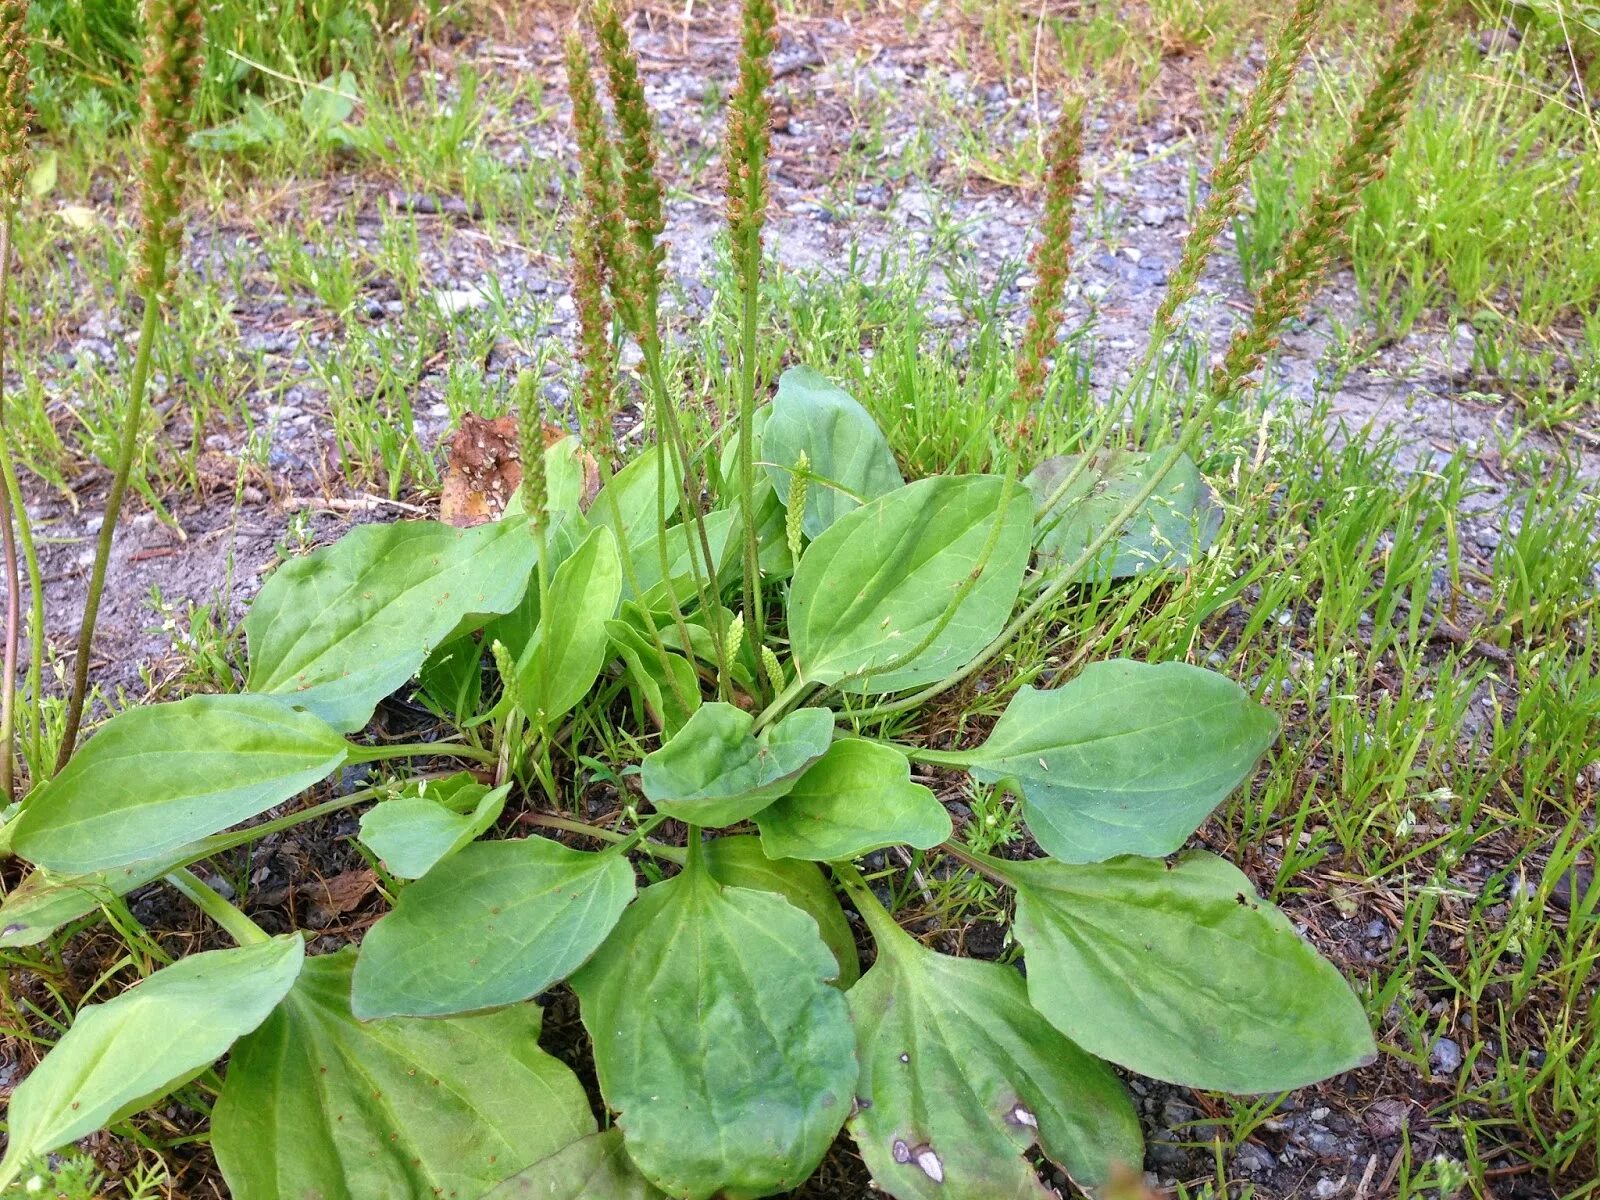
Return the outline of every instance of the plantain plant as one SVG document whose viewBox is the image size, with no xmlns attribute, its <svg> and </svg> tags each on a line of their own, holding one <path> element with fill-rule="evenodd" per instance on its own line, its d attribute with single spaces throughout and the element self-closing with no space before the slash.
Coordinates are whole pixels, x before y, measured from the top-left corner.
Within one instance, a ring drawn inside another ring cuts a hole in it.
<svg viewBox="0 0 1600 1200">
<path fill-rule="evenodd" d="M 183 957 L 112 1000 L 86 1008 L 12 1096 L 1 1188 L 38 1157 L 155 1102 L 229 1058 L 210 1116 L 215 1156 L 234 1197 L 765 1197 L 798 1187 L 846 1130 L 882 1191 L 905 1200 L 1046 1196 L 1034 1149 L 1091 1194 L 1133 1194 L 1144 1159 L 1135 1111 L 1113 1066 L 1182 1085 L 1247 1093 L 1297 1088 L 1371 1061 L 1376 1051 L 1362 1007 L 1342 978 L 1233 865 L 1184 844 L 1275 740 L 1277 719 L 1226 677 L 1179 662 L 1098 661 L 1043 687 L 1023 686 L 976 744 L 937 746 L 920 716 L 1039 623 L 1074 582 L 1183 569 L 1217 533 L 1216 504 L 1186 451 L 1262 360 L 1277 326 L 1309 293 L 1358 191 L 1381 165 L 1418 73 L 1435 4 L 1422 0 L 1353 128 L 1342 175 L 1330 178 L 1226 361 L 1166 439 L 1029 463 L 1030 417 L 1045 384 L 1065 280 L 1081 104 L 1068 103 L 1050 144 L 1045 224 L 1015 406 L 995 423 L 997 473 L 908 480 L 864 406 L 807 366 L 789 368 L 764 404 L 756 359 L 773 4 L 749 0 L 727 142 L 729 213 L 739 318 L 730 346 L 739 412 L 705 444 L 694 443 L 674 404 L 658 314 L 664 228 L 651 122 L 621 14 L 603 5 L 592 18 L 601 71 L 576 33 L 567 60 L 583 180 L 574 233 L 583 437 L 543 447 L 533 386 L 519 383 L 524 478 L 504 517 L 470 529 L 423 521 L 364 527 L 275 571 L 248 610 L 246 688 L 122 711 L 30 794 L 0 836 L 34 871 L 0 906 L 0 945 L 33 945 L 134 889 L 163 880 L 195 902 L 238 945 Z M 301 933 L 268 936 L 189 869 L 252 840 L 362 804 L 360 836 L 394 903 L 357 946 L 311 957 Z M 1011 893 L 1025 970 L 937 953 L 898 925 L 863 870 L 886 847 L 918 850 L 931 871 L 978 874 Z M 1015 859 L 974 851 L 915 767 L 1011 792 L 1039 854 Z M 1317 5 L 1303 2 L 1287 17 L 1225 160 L 1241 179 L 1304 48 Z M 565 982 L 577 997 L 607 1114 L 599 1123 L 576 1074 L 540 1047 L 540 995 Z M 612 462 L 618 334 L 638 340 L 653 439 L 631 462 Z M 450 731 L 433 741 L 384 745 L 360 737 L 381 701 L 411 689 Z M 284 815 L 268 813 L 355 766 L 410 760 L 427 765 Z M 586 777 L 620 752 L 621 816 L 589 820 Z M 1239 193 L 1229 184 L 1194 224 L 1184 263 L 1202 262 Z M 847 902 L 874 950 L 863 975 Z M 585 505 L 586 444 L 604 482 Z M 596 746 L 601 719 L 626 735 Z"/>
</svg>

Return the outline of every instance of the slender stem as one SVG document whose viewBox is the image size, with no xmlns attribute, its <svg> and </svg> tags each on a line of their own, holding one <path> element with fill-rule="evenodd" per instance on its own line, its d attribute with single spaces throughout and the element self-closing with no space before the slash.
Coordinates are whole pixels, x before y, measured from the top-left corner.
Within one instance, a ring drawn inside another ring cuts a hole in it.
<svg viewBox="0 0 1600 1200">
<path fill-rule="evenodd" d="M 455 757 L 492 765 L 499 761 L 498 753 L 490 749 L 454 742 L 432 742 L 428 743 L 406 743 L 387 746 L 371 746 L 348 743 L 349 751 L 347 763 L 353 765 L 411 757 Z"/>
<path fill-rule="evenodd" d="M 522 820 L 528 823 L 573 833 L 612 843 L 613 847 L 631 848 L 641 841 L 636 834 L 621 834 L 606 828 L 567 818 L 539 813 L 523 814 Z M 648 846 L 651 854 L 681 865 L 688 859 L 686 849 L 643 838 L 643 844 Z"/>
<path fill-rule="evenodd" d="M 761 252 L 760 230 L 757 226 L 746 233 L 742 313 L 739 412 L 739 477 L 740 507 L 744 528 L 744 608 L 748 615 L 746 630 L 758 658 L 765 641 L 765 622 L 760 575 L 760 548 L 753 501 L 755 487 L 753 438 L 756 378 L 756 353 L 759 313 L 758 289 Z"/>
<path fill-rule="evenodd" d="M 678 456 L 680 499 L 688 527 L 685 540 L 698 599 L 710 626 L 719 681 L 725 700 L 729 674 L 725 652 L 721 602 L 721 590 L 716 563 L 712 554 L 703 516 L 693 494 L 689 451 L 669 390 L 662 365 L 660 339 L 653 339 L 644 346 L 647 370 L 656 398 L 654 409 L 658 418 L 658 432 Z M 664 580 L 676 617 L 680 612 L 668 572 L 669 564 L 664 531 L 661 546 Z M 703 558 L 704 571 L 696 559 L 696 538 Z M 684 630 L 685 646 L 690 645 Z M 741 514 L 747 521 L 750 514 Z"/>
<path fill-rule="evenodd" d="M 692 708 L 688 697 L 683 691 L 672 669 L 665 643 L 656 624 L 654 615 L 644 603 L 631 547 L 627 541 L 626 531 L 615 489 L 609 486 L 614 477 L 601 445 L 601 453 L 597 455 L 598 470 L 602 481 L 601 494 L 606 496 L 620 555 L 624 576 L 632 595 L 641 601 L 639 608 L 668 685 L 685 711 Z M 658 447 L 658 453 L 664 452 L 664 448 Z"/>
<path fill-rule="evenodd" d="M 241 946 L 263 943 L 270 940 L 268 935 L 242 912 L 186 868 L 179 867 L 166 877 L 166 881 L 197 906 Z"/>
<path fill-rule="evenodd" d="M 896 945 L 916 941 L 898 923 L 873 892 L 857 868 L 847 860 L 828 863 L 830 869 L 849 895 L 857 910 L 865 921 L 881 952 L 893 950 Z"/>
<path fill-rule="evenodd" d="M 758 732 L 780 718 L 795 702 L 815 685 L 797 675 L 755 720 L 754 730 Z"/>
<path fill-rule="evenodd" d="M 75 653 L 72 687 L 67 707 L 65 728 L 56 764 L 58 772 L 75 751 L 87 695 L 93 640 L 116 528 L 136 453 L 142 421 L 145 393 L 154 344 L 159 331 L 161 311 L 160 284 L 151 286 L 145 294 L 145 310 L 134 364 L 120 447 L 111 488 L 106 500 Z M 163 260 L 151 274 L 158 281 L 165 277 L 165 264 Z"/>
<path fill-rule="evenodd" d="M 42 697 L 46 628 L 45 597 L 42 572 L 17 473 L 6 437 L 0 434 L 0 478 L 8 495 L 17 498 L 15 510 L 18 517 L 17 532 L 28 575 L 30 595 L 28 630 L 30 657 L 28 673 L 29 721 L 29 760 L 33 770 L 41 774 L 48 774 L 49 764 L 43 761 L 43 726 Z"/>
<path fill-rule="evenodd" d="M 931 748 L 910 746 L 896 743 L 897 747 L 912 761 L 926 764 L 956 767 L 966 766 L 971 760 L 968 752 L 958 751 L 943 751 Z"/>
<path fill-rule="evenodd" d="M 14 523 L 16 511 L 23 511 L 22 521 L 26 520 L 22 497 L 0 481 L 0 540 L 3 544 L 4 576 L 7 591 L 4 634 L 3 665 L 0 669 L 0 766 L 0 805 L 8 805 L 13 799 L 15 787 L 14 771 L 16 676 L 20 627 L 20 579 Z M 5 418 L 4 389 L 4 345 L 7 328 L 7 309 L 13 216 L 9 209 L 0 225 L 0 444 L 8 440 Z"/>
</svg>

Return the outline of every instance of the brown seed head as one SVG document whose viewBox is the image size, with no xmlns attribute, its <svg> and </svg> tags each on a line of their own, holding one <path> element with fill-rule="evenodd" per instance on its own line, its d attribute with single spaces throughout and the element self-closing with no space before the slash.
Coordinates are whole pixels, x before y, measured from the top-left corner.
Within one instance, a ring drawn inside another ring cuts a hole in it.
<svg viewBox="0 0 1600 1200">
<path fill-rule="evenodd" d="M 28 141 L 29 119 L 27 103 L 29 76 L 26 24 L 27 0 L 0 0 L 0 212 L 9 212 L 20 202 L 28 172 Z"/>
<path fill-rule="evenodd" d="M 147 293 L 165 291 L 174 279 L 182 233 L 181 204 L 184 181 L 191 159 L 188 143 L 192 122 L 192 111 L 203 62 L 204 27 L 201 0 L 144 0 L 146 35 L 141 133 L 143 156 L 140 169 L 142 236 L 139 259 L 139 287 Z"/>
</svg>

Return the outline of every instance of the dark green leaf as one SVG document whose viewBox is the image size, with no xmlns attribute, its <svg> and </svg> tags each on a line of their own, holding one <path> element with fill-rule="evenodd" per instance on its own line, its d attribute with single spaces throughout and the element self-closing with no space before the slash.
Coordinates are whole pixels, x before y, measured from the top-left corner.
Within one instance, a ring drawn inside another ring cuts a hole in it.
<svg viewBox="0 0 1600 1200">
<path fill-rule="evenodd" d="M 788 618 L 794 656 L 804 679 L 825 685 L 845 681 L 848 690 L 870 693 L 893 691 L 944 678 L 974 658 L 1004 627 L 1019 593 L 1030 550 L 1031 522 L 1026 491 L 1016 488 L 1001 531 L 981 576 L 936 638 L 910 664 L 882 671 L 917 648 L 938 624 L 978 564 L 998 516 L 1005 481 L 993 476 L 947 476 L 919 480 L 843 516 L 805 550 L 794 576 Z"/>
<path fill-rule="evenodd" d="M 420 669 L 419 680 L 423 696 L 438 713 L 450 718 L 469 719 L 477 715 L 482 695 L 482 647 L 477 638 L 469 634 L 452 640 L 432 651 Z"/>
<path fill-rule="evenodd" d="M 595 1131 L 584 1088 L 568 1068 L 538 1048 L 540 1009 L 532 1004 L 470 1017 L 357 1021 L 349 1009 L 352 949 L 308 960 L 299 983 L 269 1020 L 235 1047 L 213 1119 L 213 1148 L 234 1200 L 362 1200 L 441 1197 L 475 1200 L 504 1179 Z"/>
<path fill-rule="evenodd" d="M 606 630 L 618 655 L 622 658 L 637 703 L 643 706 L 652 720 L 670 737 L 683 727 L 700 703 L 699 678 L 692 664 L 680 655 L 668 652 L 664 668 L 662 658 L 647 634 L 625 619 L 606 622 Z"/>
<path fill-rule="evenodd" d="M 549 607 L 516 667 L 516 686 L 519 706 L 531 716 L 541 714 L 546 725 L 552 723 L 572 709 L 588 694 L 606 661 L 609 642 L 605 624 L 614 616 L 622 588 L 622 568 L 613 533 L 603 526 L 595 528 L 573 554 L 557 570 L 549 588 Z"/>
<path fill-rule="evenodd" d="M 1079 577 L 1085 579 L 1129 577 L 1160 566 L 1183 567 L 1192 563 L 1209 547 L 1221 525 L 1223 514 L 1212 492 L 1188 455 L 1183 455 L 1163 480 L 1154 494 Z M 1037 513 L 1039 555 L 1066 563 L 1076 559 L 1147 482 L 1151 465 L 1166 457 L 1116 449 L 1085 471 L 1049 513 Z M 1039 510 L 1080 460 L 1080 456 L 1062 456 L 1043 461 L 1026 479 Z"/>
<path fill-rule="evenodd" d="M 287 695 L 343 732 L 364 727 L 378 702 L 413 677 L 433 647 L 444 642 L 468 615 L 507 612 L 522 597 L 534 559 L 534 544 L 525 522 L 497 522 L 460 530 L 430 520 L 358 527 L 333 544 L 283 565 L 266 581 L 244 622 L 250 655 L 249 691 Z"/>
<path fill-rule="evenodd" d="M 437 1016 L 492 1008 L 532 998 L 575 971 L 602 944 L 635 893 L 634 875 L 625 855 L 581 853 L 541 837 L 472 844 L 399 893 L 394 911 L 376 923 L 364 939 L 355 972 L 352 1008 L 361 1019 L 391 1016 Z"/>
<path fill-rule="evenodd" d="M 485 785 L 473 783 L 470 790 L 477 796 L 470 812 L 459 812 L 428 794 L 426 783 L 417 791 L 382 802 L 363 815 L 360 822 L 360 840 L 381 859 L 392 874 L 403 879 L 421 879 L 441 861 L 462 850 L 492 826 L 499 817 L 511 788 L 509 783 L 492 790 Z"/>
<path fill-rule="evenodd" d="M 755 814 L 787 792 L 805 768 L 827 751 L 832 737 L 833 719 L 831 711 L 814 707 L 797 710 L 757 735 L 752 735 L 753 715 L 730 704 L 717 702 L 704 704 L 670 740 L 643 760 L 641 781 L 644 792 L 659 811 L 689 823 L 709 827 L 732 825 Z"/>
<path fill-rule="evenodd" d="M 665 542 L 667 550 L 668 564 L 664 575 L 661 557 L 660 540 L 653 531 L 632 547 L 632 556 L 639 592 L 635 594 L 630 586 L 623 590 L 631 600 L 642 595 L 652 608 L 665 604 L 668 589 L 662 580 L 672 580 L 672 592 L 684 603 L 694 596 L 693 572 L 697 569 L 704 573 L 705 555 L 698 526 L 693 521 L 676 524 L 667 530 Z M 718 571 L 719 582 L 724 585 L 737 578 L 742 544 L 742 527 L 734 511 L 719 509 L 704 515 L 705 537 Z"/>
<path fill-rule="evenodd" d="M 593 1041 L 601 1090 L 618 1117 L 632 1158 L 646 1177 L 674 1197 L 702 1200 L 719 1193 L 729 1200 L 766 1196 L 797 1186 L 813 1172 L 848 1114 L 856 1075 L 853 1036 L 843 995 L 825 982 L 838 970 L 812 919 L 772 893 L 722 886 L 692 861 L 683 874 L 643 891 L 598 955 L 571 980 Z"/>
<path fill-rule="evenodd" d="M 290 989 L 302 969 L 303 941 L 296 933 L 237 948 L 188 955 L 108 1002 L 83 1007 L 59 1042 L 12 1094 L 8 1112 L 8 1146 L 0 1172 L 0 1191 L 24 1164 L 146 1107 L 199 1074 L 241 1037 L 258 1027 Z"/>
<path fill-rule="evenodd" d="M 1110 1069 L 1057 1032 L 1028 1002 L 1026 986 L 1015 968 L 937 954 L 922 947 L 878 913 L 871 921 L 878 946 L 877 962 L 848 996 L 862 1065 L 858 1094 L 864 1099 L 849 1126 L 877 1187 L 902 1200 L 1047 1200 L 1058 1193 L 1041 1183 L 1034 1165 L 1024 1155 L 1035 1143 L 1081 1187 L 1093 1189 L 1119 1178 L 1138 1178 L 1144 1158 L 1139 1123 L 1126 1091 Z"/>
<path fill-rule="evenodd" d="M 348 744 L 317 717 L 269 696 L 201 695 L 176 702 L 130 708 L 106 723 L 75 755 L 61 773 L 38 791 L 14 825 L 14 850 L 34 862 L 60 874 L 84 874 L 153 858 L 261 813 L 326 777 L 345 761 Z"/>
<path fill-rule="evenodd" d="M 1133 857 L 1076 867 L 1044 859 L 995 864 L 1017 888 L 1016 936 L 1026 950 L 1029 999 L 1055 1026 L 1086 1050 L 1145 1075 L 1192 1087 L 1248 1093 L 1295 1089 L 1372 1061 L 1376 1051 L 1362 1006 L 1336 968 L 1316 953 L 1277 909 L 1258 898 L 1246 876 L 1222 859 L 1196 851 L 1172 863 Z"/>
<path fill-rule="evenodd" d="M 910 765 L 904 754 L 892 747 L 855 738 L 835 742 L 823 757 L 806 770 L 789 793 L 756 815 L 764 849 L 771 857 L 829 861 L 851 859 L 890 845 L 906 844 L 925 850 L 947 840 L 953 831 L 949 815 L 929 789 L 910 780 Z"/>
<path fill-rule="evenodd" d="M 639 1174 L 628 1155 L 620 1131 L 613 1129 L 578 1140 L 548 1158 L 536 1163 L 493 1190 L 485 1200 L 662 1200 L 667 1198 Z"/>
<path fill-rule="evenodd" d="M 786 503 L 790 488 L 790 470 L 803 452 L 809 460 L 811 478 L 806 493 L 803 529 L 808 537 L 815 539 L 846 513 L 875 498 L 902 487 L 903 480 L 889 445 L 873 418 L 858 402 L 811 368 L 799 365 L 783 372 L 762 437 L 760 453 L 780 500 Z"/>
<path fill-rule="evenodd" d="M 705 843 L 704 854 L 707 871 L 722 885 L 776 893 L 812 918 L 839 966 L 835 985 L 846 990 L 860 977 L 859 957 L 854 932 L 832 886 L 814 863 L 791 858 L 769 859 L 756 836 L 722 836 Z"/>
<path fill-rule="evenodd" d="M 1179 663 L 1147 664 L 1111 659 L 1091 664 L 1065 685 L 1051 690 L 1019 689 L 984 744 L 959 756 L 984 783 L 1013 777 L 1022 787 L 1027 825 L 1044 851 L 1066 862 L 1092 862 L 1130 853 L 1159 856 L 1178 850 L 1217 805 L 1249 772 L 1277 735 L 1275 714 L 1253 702 L 1237 684 L 1213 672 Z"/>
</svg>

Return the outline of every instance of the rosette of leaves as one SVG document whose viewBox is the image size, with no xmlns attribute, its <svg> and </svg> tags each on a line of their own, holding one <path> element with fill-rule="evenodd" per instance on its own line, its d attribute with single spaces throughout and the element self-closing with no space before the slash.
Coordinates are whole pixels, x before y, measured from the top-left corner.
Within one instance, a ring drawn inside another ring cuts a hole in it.
<svg viewBox="0 0 1600 1200">
<path fill-rule="evenodd" d="M 1036 1152 L 1091 1192 L 1137 1176 L 1143 1156 L 1135 1112 L 1111 1065 L 1187 1086 L 1259 1093 L 1289 1089 L 1368 1062 L 1375 1050 L 1362 1008 L 1338 973 L 1224 860 L 1181 849 L 1214 807 L 1247 778 L 1276 735 L 1277 720 L 1222 675 L 1179 663 L 1096 662 L 1069 678 L 1017 690 L 986 737 L 961 749 L 876 737 L 870 705 L 958 674 L 991 645 L 1060 559 L 1059 530 L 1021 479 L 977 474 L 904 481 L 867 410 L 812 371 L 785 374 L 758 430 L 763 494 L 651 520 L 656 472 L 621 470 L 587 509 L 553 482 L 539 534 L 523 511 L 465 531 L 426 521 L 358 529 L 273 574 L 244 621 L 250 660 L 245 692 L 132 709 L 109 720 L 4 831 L 35 872 L 0 911 L 0 942 L 21 945 L 93 914 L 99 904 L 301 817 L 266 814 L 351 764 L 408 756 L 466 758 L 474 773 L 404 782 L 366 810 L 361 835 L 395 899 L 358 948 L 307 959 L 298 935 L 261 936 L 233 914 L 239 947 L 184 958 L 113 1001 L 85 1011 L 13 1096 L 4 1181 L 31 1160 L 185 1086 L 231 1048 L 211 1136 L 234 1196 L 761 1197 L 794 1189 L 847 1129 L 881 1189 L 899 1198 L 1045 1197 Z M 1025 971 L 937 954 L 901 930 L 860 876 L 862 859 L 889 846 L 941 855 L 1012 890 Z M 1043 858 L 987 858 L 952 840 L 951 815 L 913 768 L 920 763 L 1011 791 Z M 607 1113 L 595 1114 L 571 1070 L 540 1048 L 540 995 L 566 982 L 577 996 Z M 772 503 L 780 519 L 758 519 L 759 561 L 787 564 L 760 580 L 772 619 L 756 650 L 740 631 L 741 555 L 722 556 L 713 593 L 701 549 L 740 545 L 743 517 Z M 394 691 L 418 693 L 459 732 L 429 744 L 378 748 L 358 733 Z M 622 784 L 627 807 L 612 825 L 584 825 L 576 798 L 600 776 Z M 1171 531 L 1184 502 L 1203 538 L 1213 529 L 1204 485 L 1165 493 L 1158 523 Z M 864 975 L 841 894 L 862 917 L 876 949 Z M 601 713 L 637 756 L 592 741 Z M 588 837 L 528 836 L 513 814 Z M 371 788 L 305 810 L 310 815 L 373 797 Z M 1168 568 L 1197 543 L 1168 537 Z"/>
</svg>

